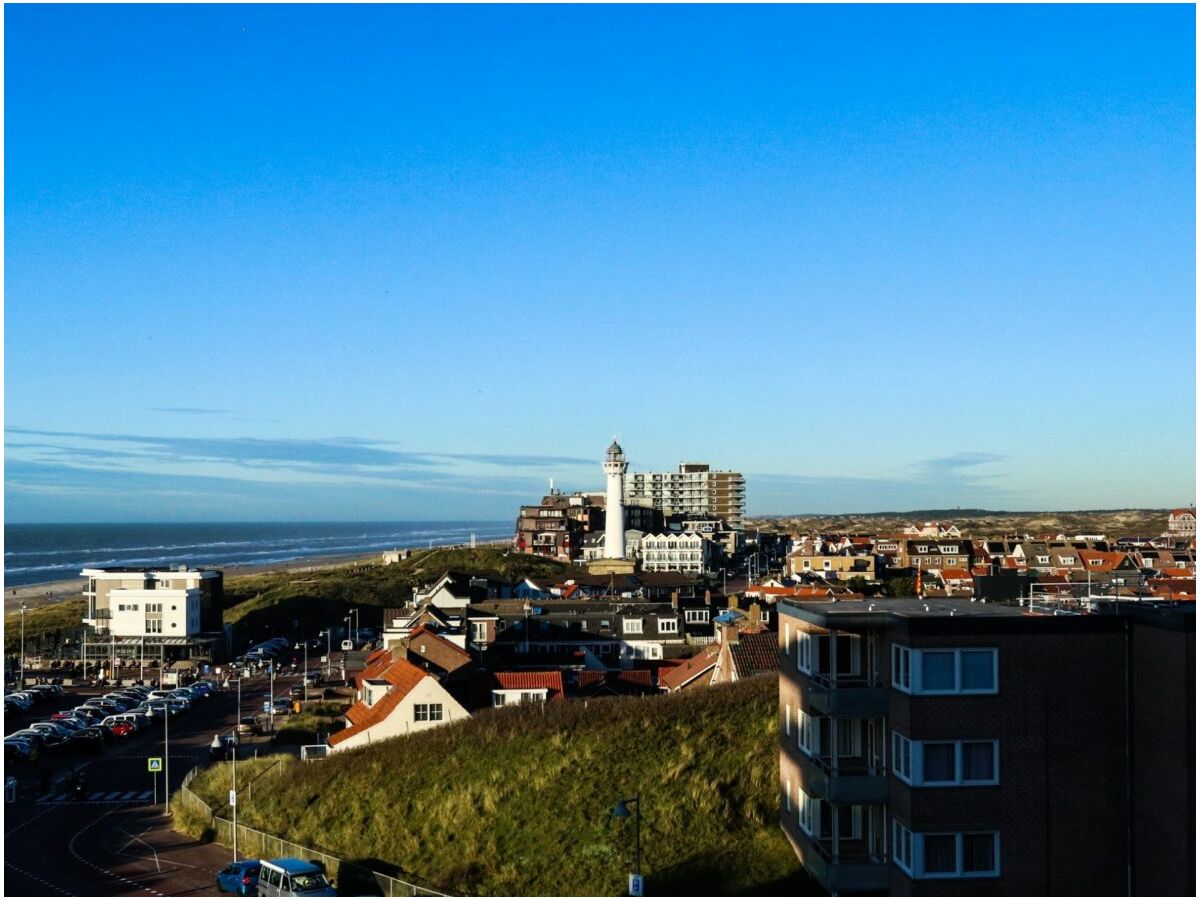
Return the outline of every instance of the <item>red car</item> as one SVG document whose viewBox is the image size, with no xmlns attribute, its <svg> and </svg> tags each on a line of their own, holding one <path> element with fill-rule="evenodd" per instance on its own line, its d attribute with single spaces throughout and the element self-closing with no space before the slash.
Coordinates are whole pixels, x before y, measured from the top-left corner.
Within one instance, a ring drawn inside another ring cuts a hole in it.
<svg viewBox="0 0 1200 900">
<path fill-rule="evenodd" d="M 118 722 L 111 726 L 110 730 L 113 735 L 117 737 L 126 737 L 134 731 L 134 726 L 127 722 Z"/>
</svg>

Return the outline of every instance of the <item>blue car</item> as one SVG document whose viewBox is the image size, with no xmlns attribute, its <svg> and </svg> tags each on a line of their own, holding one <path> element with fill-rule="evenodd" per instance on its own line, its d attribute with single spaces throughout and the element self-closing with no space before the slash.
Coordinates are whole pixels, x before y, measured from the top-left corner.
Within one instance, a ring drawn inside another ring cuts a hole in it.
<svg viewBox="0 0 1200 900">
<path fill-rule="evenodd" d="M 217 885 L 219 890 L 224 893 L 231 893 L 243 896 L 256 896 L 258 879 L 261 866 L 259 860 L 243 860 L 229 865 L 217 873 Z"/>
</svg>

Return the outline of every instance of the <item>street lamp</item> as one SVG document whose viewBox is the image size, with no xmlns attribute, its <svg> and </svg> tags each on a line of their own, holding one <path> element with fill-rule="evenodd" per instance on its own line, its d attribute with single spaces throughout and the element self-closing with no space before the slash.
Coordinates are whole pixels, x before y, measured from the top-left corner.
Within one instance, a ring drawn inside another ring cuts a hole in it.
<svg viewBox="0 0 1200 900">
<path fill-rule="evenodd" d="M 524 620 L 525 654 L 528 655 L 530 651 L 529 618 L 532 610 L 531 605 L 527 599 L 523 604 Z"/>
<path fill-rule="evenodd" d="M 21 648 L 20 671 L 20 689 L 24 691 L 25 683 L 25 615 L 27 608 L 23 603 L 20 608 L 21 620 Z"/>
<path fill-rule="evenodd" d="M 629 875 L 629 896 L 643 896 L 640 866 L 640 793 L 633 798 L 619 799 L 611 814 L 615 818 L 624 819 L 630 816 L 630 805 L 634 805 L 635 825 L 635 861 L 634 872 Z"/>
<path fill-rule="evenodd" d="M 303 646 L 304 655 L 303 679 L 304 691 L 303 698 L 306 703 L 308 700 L 307 694 L 308 688 L 307 652 L 307 642 L 303 642 L 303 645 L 301 643 L 297 643 L 294 649 L 301 649 Z"/>
<path fill-rule="evenodd" d="M 327 683 L 330 676 L 331 639 L 331 629 L 327 628 L 318 634 L 318 637 L 324 635 L 327 639 L 327 653 L 325 659 L 325 678 Z"/>
</svg>

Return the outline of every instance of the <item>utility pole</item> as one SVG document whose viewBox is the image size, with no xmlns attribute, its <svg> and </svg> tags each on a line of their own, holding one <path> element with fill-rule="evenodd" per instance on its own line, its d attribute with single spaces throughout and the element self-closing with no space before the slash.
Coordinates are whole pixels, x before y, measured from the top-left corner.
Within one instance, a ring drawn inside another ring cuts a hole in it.
<svg viewBox="0 0 1200 900">
<path fill-rule="evenodd" d="M 169 727 L 170 703 L 167 699 L 163 701 L 164 717 L 164 811 L 166 815 L 170 815 L 169 798 Z"/>
<path fill-rule="evenodd" d="M 20 670 L 20 689 L 23 690 L 25 686 L 25 615 L 27 607 L 23 604 L 20 608 L 21 620 L 21 647 Z"/>
<path fill-rule="evenodd" d="M 237 848 L 237 798 L 236 765 L 237 734 L 235 726 L 234 736 L 234 740 L 231 745 L 232 755 L 232 782 L 231 797 L 232 819 L 233 823 L 232 828 L 232 839 L 233 861 L 237 862 L 238 857 Z"/>
<path fill-rule="evenodd" d="M 273 718 L 274 716 L 274 685 L 275 671 L 274 660 L 269 664 L 270 686 L 270 698 L 269 721 L 270 734 L 274 734 Z"/>
</svg>

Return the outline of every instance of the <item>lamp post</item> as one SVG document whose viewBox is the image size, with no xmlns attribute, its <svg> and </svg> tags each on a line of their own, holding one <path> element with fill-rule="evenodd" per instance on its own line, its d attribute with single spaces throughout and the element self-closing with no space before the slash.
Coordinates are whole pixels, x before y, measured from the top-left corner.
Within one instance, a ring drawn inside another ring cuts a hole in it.
<svg viewBox="0 0 1200 900">
<path fill-rule="evenodd" d="M 630 814 L 629 806 L 634 805 L 635 825 L 635 861 L 634 870 L 629 879 L 629 896 L 643 896 L 640 866 L 640 793 L 633 798 L 619 799 L 611 814 L 615 818 L 628 818 Z"/>
<path fill-rule="evenodd" d="M 531 605 L 527 599 L 523 605 L 524 621 L 525 654 L 528 655 L 530 651 L 529 618 L 532 610 Z"/>
<path fill-rule="evenodd" d="M 25 615 L 27 608 L 24 604 L 20 607 L 21 621 L 21 646 L 20 669 L 20 689 L 23 690 L 25 686 Z"/>
<path fill-rule="evenodd" d="M 325 659 L 325 678 L 327 683 L 330 675 L 331 640 L 331 629 L 326 628 L 324 631 L 320 632 L 318 636 L 324 635 L 327 639 L 327 653 Z"/>
<path fill-rule="evenodd" d="M 238 857 L 237 846 L 237 792 L 236 769 L 237 732 L 235 727 L 231 744 L 232 760 L 232 781 L 230 794 L 232 814 L 232 841 L 233 861 L 237 862 Z"/>
<path fill-rule="evenodd" d="M 358 608 L 353 608 L 351 612 L 354 618 L 354 631 L 353 640 L 356 647 L 359 641 L 360 627 L 360 617 Z"/>
<path fill-rule="evenodd" d="M 304 660 L 303 682 L 304 690 L 303 696 L 304 702 L 308 701 L 307 693 L 308 689 L 307 654 L 307 642 L 303 642 Z M 294 649 L 301 649 L 301 643 L 297 643 Z"/>
</svg>

